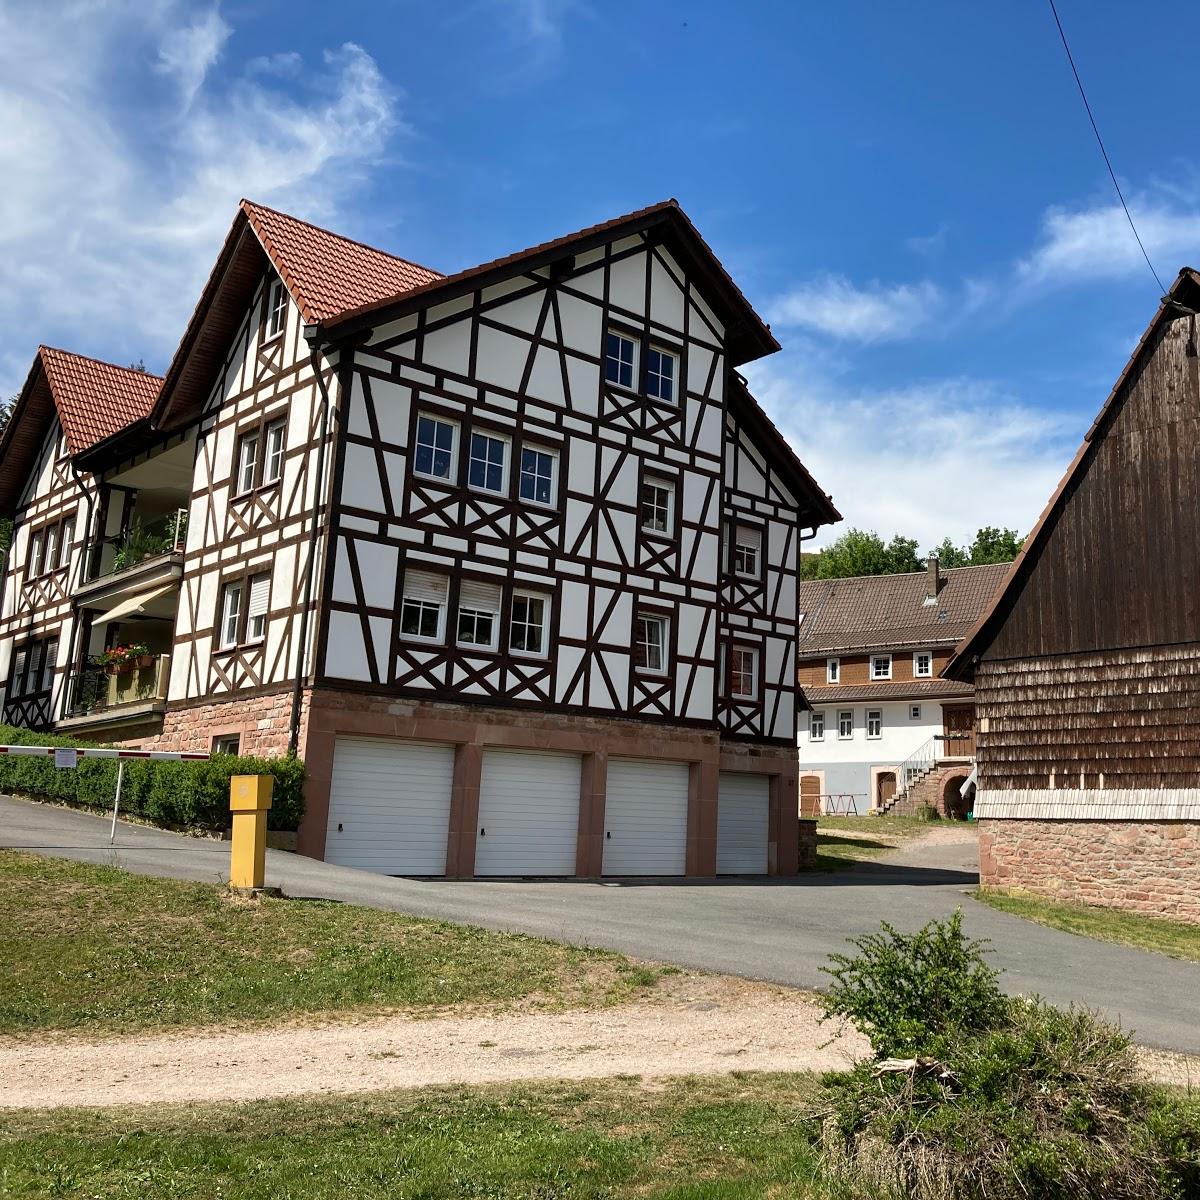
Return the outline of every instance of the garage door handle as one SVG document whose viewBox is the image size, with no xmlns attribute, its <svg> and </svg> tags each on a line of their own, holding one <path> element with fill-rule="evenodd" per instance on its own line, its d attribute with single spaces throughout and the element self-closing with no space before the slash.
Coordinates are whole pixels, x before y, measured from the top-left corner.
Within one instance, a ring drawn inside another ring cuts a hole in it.
<svg viewBox="0 0 1200 1200">
<path fill-rule="evenodd" d="M 486 829 L 481 827 L 480 832 L 480 836 L 486 836 Z"/>
<path fill-rule="evenodd" d="M 611 831 L 606 831 L 606 839 L 611 839 Z"/>
</svg>

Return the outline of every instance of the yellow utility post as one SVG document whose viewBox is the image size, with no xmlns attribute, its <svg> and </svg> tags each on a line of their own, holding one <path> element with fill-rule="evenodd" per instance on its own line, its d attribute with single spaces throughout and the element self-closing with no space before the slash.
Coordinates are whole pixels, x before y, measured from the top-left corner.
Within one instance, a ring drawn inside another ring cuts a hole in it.
<svg viewBox="0 0 1200 1200">
<path fill-rule="evenodd" d="M 232 836 L 230 886 L 236 890 L 256 892 L 264 890 L 267 815 L 272 803 L 273 776 L 268 775 L 256 776 L 235 776 L 231 778 L 230 808 L 232 815 Z"/>
</svg>

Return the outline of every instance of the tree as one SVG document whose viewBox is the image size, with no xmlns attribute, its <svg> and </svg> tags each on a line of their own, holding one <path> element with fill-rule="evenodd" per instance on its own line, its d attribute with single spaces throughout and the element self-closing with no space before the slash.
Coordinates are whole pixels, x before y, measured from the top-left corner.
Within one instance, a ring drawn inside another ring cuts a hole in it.
<svg viewBox="0 0 1200 1200">
<path fill-rule="evenodd" d="M 940 545 L 933 548 L 929 553 L 937 557 L 942 568 L 952 568 L 970 565 L 971 560 L 970 551 L 955 545 L 948 536 Z"/>
<path fill-rule="evenodd" d="M 865 531 L 853 528 L 817 554 L 801 560 L 801 577 L 808 579 L 836 578 L 863 575 L 882 575 L 921 570 L 921 564 L 917 557 L 917 541 L 897 534 L 887 543 L 874 531 Z"/>
<path fill-rule="evenodd" d="M 976 565 L 1011 562 L 1020 551 L 1023 541 L 1015 529 L 1001 528 L 988 526 L 980 529 L 977 533 L 970 550 L 970 565 Z"/>
</svg>

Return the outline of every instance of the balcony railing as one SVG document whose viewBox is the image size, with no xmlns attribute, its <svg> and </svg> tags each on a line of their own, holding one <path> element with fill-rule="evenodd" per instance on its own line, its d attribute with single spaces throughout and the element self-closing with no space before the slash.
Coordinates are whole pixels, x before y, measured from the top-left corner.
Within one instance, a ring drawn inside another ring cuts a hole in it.
<svg viewBox="0 0 1200 1200">
<path fill-rule="evenodd" d="M 174 512 L 144 524 L 135 519 L 128 533 L 103 539 L 94 547 L 88 579 L 92 581 L 127 570 L 147 560 L 164 554 L 183 551 L 189 510 L 181 508 Z"/>
<path fill-rule="evenodd" d="M 105 715 L 124 706 L 165 701 L 169 674 L 170 655 L 147 655 L 143 659 L 116 667 L 99 665 L 91 662 L 68 677 L 68 718 Z"/>
</svg>

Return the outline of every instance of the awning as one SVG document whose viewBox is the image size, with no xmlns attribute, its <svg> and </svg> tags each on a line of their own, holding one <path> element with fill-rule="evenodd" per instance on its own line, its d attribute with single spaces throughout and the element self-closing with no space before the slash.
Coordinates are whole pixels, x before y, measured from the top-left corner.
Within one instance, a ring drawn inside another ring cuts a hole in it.
<svg viewBox="0 0 1200 1200">
<path fill-rule="evenodd" d="M 179 590 L 179 581 L 172 581 L 133 595 L 119 602 L 109 610 L 101 612 L 106 623 L 131 618 L 170 618 L 174 616 L 177 605 L 176 598 Z M 162 603 L 165 597 L 173 597 L 169 603 Z"/>
<path fill-rule="evenodd" d="M 968 776 L 964 781 L 960 788 L 960 795 L 966 800 L 969 790 L 976 788 L 977 784 L 977 765 L 975 765 Z"/>
</svg>

